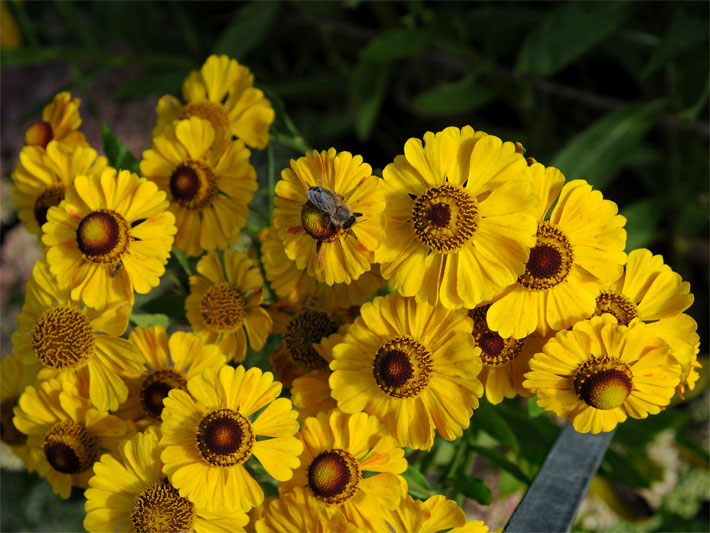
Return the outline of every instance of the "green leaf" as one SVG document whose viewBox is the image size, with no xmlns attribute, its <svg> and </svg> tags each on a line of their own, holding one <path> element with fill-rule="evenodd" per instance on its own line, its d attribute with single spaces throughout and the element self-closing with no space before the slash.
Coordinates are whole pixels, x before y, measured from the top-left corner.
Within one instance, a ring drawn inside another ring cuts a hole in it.
<svg viewBox="0 0 710 533">
<path fill-rule="evenodd" d="M 156 94 L 179 94 L 181 85 L 185 77 L 185 70 L 181 68 L 173 70 L 161 70 L 123 83 L 118 87 L 116 92 L 117 96 L 123 98 L 134 97 L 139 95 Z"/>
<path fill-rule="evenodd" d="M 531 419 L 526 409 L 518 403 L 507 400 L 496 406 L 499 413 L 506 418 L 516 435 L 519 442 L 524 443 L 520 449 L 520 455 L 535 465 L 541 465 L 558 436 L 560 432 L 560 428 L 552 422 L 546 413 L 536 418 Z"/>
<path fill-rule="evenodd" d="M 495 99 L 498 93 L 492 89 L 478 84 L 473 76 L 468 76 L 461 81 L 451 84 L 441 84 L 416 96 L 414 100 L 414 105 L 421 110 L 426 112 L 445 115 L 462 113 L 482 107 Z"/>
<path fill-rule="evenodd" d="M 629 11 L 629 2 L 567 2 L 546 13 L 542 21 L 531 25 L 534 29 L 529 33 L 518 56 L 515 70 L 516 74 L 533 74 L 547 77 L 557 72 L 612 34 L 616 28 L 624 22 Z"/>
<path fill-rule="evenodd" d="M 641 74 L 641 78 L 646 78 L 652 74 L 661 67 L 669 62 L 684 52 L 703 43 L 708 37 L 708 30 L 707 21 L 703 21 L 695 17 L 690 16 L 681 11 L 677 11 L 664 36 L 659 45 L 655 50 Z"/>
<path fill-rule="evenodd" d="M 499 466 L 524 483 L 529 484 L 531 480 L 528 477 L 518 466 L 509 460 L 502 454 L 498 451 L 474 444 L 469 444 L 469 448 L 485 456 L 495 464 Z"/>
<path fill-rule="evenodd" d="M 350 98 L 354 113 L 355 130 L 359 141 L 364 142 L 369 138 L 383 102 L 388 84 L 389 70 L 388 64 L 370 61 L 360 61 L 353 73 L 350 82 Z"/>
<path fill-rule="evenodd" d="M 454 489 L 457 494 L 462 494 L 467 497 L 474 500 L 483 505 L 490 505 L 492 498 L 492 493 L 483 480 L 460 473 L 454 479 Z"/>
<path fill-rule="evenodd" d="M 155 325 L 160 325 L 167 328 L 170 324 L 170 319 L 167 315 L 163 314 L 134 314 L 136 313 L 130 315 L 130 320 L 135 326 L 142 327 L 147 327 Z"/>
<path fill-rule="evenodd" d="M 402 475 L 407 482 L 410 494 L 414 497 L 423 498 L 427 498 L 432 495 L 432 490 L 425 476 L 415 468 L 410 465 L 406 471 Z"/>
<path fill-rule="evenodd" d="M 240 60 L 244 58 L 246 54 L 260 45 L 265 38 L 269 29 L 274 21 L 279 8 L 279 3 L 275 1 L 254 1 L 241 8 L 233 20 L 220 36 L 213 50 L 215 54 L 225 54 Z"/>
<path fill-rule="evenodd" d="M 609 447 L 607 451 L 600 467 L 599 474 L 610 481 L 636 487 L 648 488 L 651 482 L 633 466 L 628 459 Z"/>
<path fill-rule="evenodd" d="M 666 200 L 657 198 L 648 198 L 633 203 L 624 208 L 620 213 L 628 219 L 625 228 L 627 232 L 626 250 L 632 250 L 638 248 L 647 247 L 652 244 L 659 237 L 657 229 L 658 224 L 665 212 Z"/>
<path fill-rule="evenodd" d="M 193 275 L 193 271 L 191 266 L 190 266 L 189 262 L 184 254 L 180 249 L 173 245 L 171 252 L 172 257 L 174 257 L 183 269 L 188 276 Z"/>
<path fill-rule="evenodd" d="M 627 159 L 643 138 L 664 106 L 664 100 L 629 104 L 603 117 L 573 138 L 554 157 L 551 164 L 561 170 L 568 179 L 585 179 L 597 189 L 601 189 L 613 180 L 619 169 L 627 163 Z"/>
<path fill-rule="evenodd" d="M 534 397 L 527 400 L 528 413 L 531 418 L 536 418 L 545 412 L 538 404 L 537 401 L 537 397 Z"/>
<path fill-rule="evenodd" d="M 185 313 L 184 302 L 185 304 L 185 296 L 172 291 L 168 290 L 141 305 L 140 309 L 150 314 L 167 316 L 174 323 L 180 323 L 184 324 L 188 323 Z"/>
<path fill-rule="evenodd" d="M 409 57 L 434 40 L 433 35 L 428 29 L 414 28 L 391 28 L 375 36 L 360 53 L 360 58 L 363 61 L 382 62 L 388 62 Z"/>
<path fill-rule="evenodd" d="M 472 420 L 473 424 L 487 433 L 492 437 L 502 444 L 515 451 L 519 451 L 520 446 L 515 434 L 506 420 L 499 414 L 497 410 L 486 401 L 482 399 L 479 403 L 479 408 L 474 411 L 474 415 Z"/>
<path fill-rule="evenodd" d="M 131 153 L 122 141 L 112 132 L 108 126 L 103 124 L 102 135 L 105 155 L 108 159 L 110 164 L 118 170 L 128 170 L 132 172 L 139 173 L 139 162 Z"/>
</svg>

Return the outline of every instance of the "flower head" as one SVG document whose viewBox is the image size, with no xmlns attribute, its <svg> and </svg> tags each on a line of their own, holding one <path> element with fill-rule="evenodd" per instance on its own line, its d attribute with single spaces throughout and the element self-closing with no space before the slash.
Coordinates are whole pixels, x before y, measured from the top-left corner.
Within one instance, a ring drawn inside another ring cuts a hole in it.
<svg viewBox="0 0 710 533">
<path fill-rule="evenodd" d="M 45 149 L 51 140 L 60 141 L 61 145 L 70 150 L 76 146 L 86 144 L 84 135 L 77 130 L 82 123 L 78 110 L 81 101 L 77 98 L 72 99 L 70 92 L 61 92 L 56 95 L 51 103 L 44 107 L 42 114 L 42 120 L 34 123 L 26 130 L 24 140 L 26 145 L 38 146 Z"/>
<path fill-rule="evenodd" d="M 449 533 L 488 533 L 488 527 L 481 521 L 466 521 L 466 516 L 463 510 L 454 501 L 446 499 L 443 495 L 436 495 L 429 498 L 425 501 L 415 500 L 410 495 L 405 495 L 396 509 L 386 512 L 386 520 L 392 531 L 396 533 L 416 532 L 421 533 L 436 533 L 442 531 L 449 531 Z"/>
<path fill-rule="evenodd" d="M 307 488 L 296 487 L 279 498 L 266 503 L 262 515 L 255 523 L 255 529 L 257 533 L 290 533 L 296 531 L 322 533 L 357 532 L 358 528 L 355 524 L 348 522 L 344 514 L 336 508 L 330 508 L 323 506 Z"/>
</svg>

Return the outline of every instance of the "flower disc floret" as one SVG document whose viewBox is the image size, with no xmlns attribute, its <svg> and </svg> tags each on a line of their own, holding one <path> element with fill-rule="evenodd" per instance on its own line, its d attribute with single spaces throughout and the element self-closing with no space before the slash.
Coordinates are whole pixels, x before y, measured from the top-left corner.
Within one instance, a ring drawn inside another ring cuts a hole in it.
<svg viewBox="0 0 710 533">
<path fill-rule="evenodd" d="M 255 440 L 254 433 L 248 420 L 237 412 L 229 409 L 219 409 L 204 417 L 199 426 L 196 439 L 199 450 L 204 459 L 209 463 L 216 466 L 230 466 L 243 464 L 251 455 Z"/>
<path fill-rule="evenodd" d="M 76 368 L 86 363 L 93 354 L 95 349 L 94 332 L 87 315 L 79 309 L 68 306 L 58 306 L 44 311 L 34 326 L 31 337 L 33 350 L 38 359 L 46 366 L 58 369 Z"/>
<path fill-rule="evenodd" d="M 194 505 L 188 500 L 180 496 L 178 491 L 168 483 L 164 481 L 160 481 L 143 489 L 136 497 L 132 507 L 130 520 L 134 531 L 138 532 L 155 533 L 178 531 L 191 531 L 195 515 Z"/>
<path fill-rule="evenodd" d="M 340 504 L 352 497 L 358 489 L 358 485 L 362 477 L 356 459 L 349 453 L 341 448 L 322 452 L 314 459 L 308 467 L 308 486 L 317 498 L 327 504 Z"/>
</svg>

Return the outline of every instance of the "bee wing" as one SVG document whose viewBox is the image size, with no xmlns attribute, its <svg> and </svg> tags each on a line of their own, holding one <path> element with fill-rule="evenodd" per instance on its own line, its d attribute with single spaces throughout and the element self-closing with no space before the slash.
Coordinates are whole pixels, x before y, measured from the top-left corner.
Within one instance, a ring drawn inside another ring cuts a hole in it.
<svg viewBox="0 0 710 533">
<path fill-rule="evenodd" d="M 328 213 L 334 213 L 335 209 L 335 199 L 330 191 L 320 187 L 311 187 L 306 193 L 309 200 L 318 208 Z"/>
</svg>

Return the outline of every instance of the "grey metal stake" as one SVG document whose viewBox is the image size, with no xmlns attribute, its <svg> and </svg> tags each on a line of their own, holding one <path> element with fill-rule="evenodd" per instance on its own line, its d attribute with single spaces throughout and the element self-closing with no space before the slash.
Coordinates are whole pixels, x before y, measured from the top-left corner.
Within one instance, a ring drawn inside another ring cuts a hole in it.
<svg viewBox="0 0 710 533">
<path fill-rule="evenodd" d="M 573 526 L 578 510 L 591 482 L 599 467 L 615 431 L 595 435 L 576 433 L 571 424 L 567 424 L 551 449 L 538 473 L 504 529 L 505 533 L 556 533 L 569 532 Z"/>
</svg>

